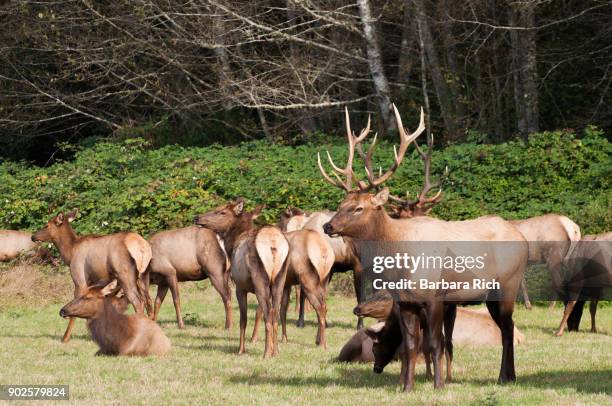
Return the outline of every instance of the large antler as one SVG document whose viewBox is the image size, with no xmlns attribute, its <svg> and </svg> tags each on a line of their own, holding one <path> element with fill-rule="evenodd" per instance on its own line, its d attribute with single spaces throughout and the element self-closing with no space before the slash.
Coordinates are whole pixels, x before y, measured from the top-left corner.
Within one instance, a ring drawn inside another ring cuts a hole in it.
<svg viewBox="0 0 612 406">
<path fill-rule="evenodd" d="M 360 147 L 358 150 L 365 164 L 365 168 L 368 181 L 368 185 L 359 184 L 361 190 L 365 191 L 377 188 L 391 177 L 399 167 L 404 157 L 408 147 L 425 129 L 424 118 L 424 113 L 422 107 L 421 109 L 419 126 L 412 134 L 404 127 L 399 113 L 395 105 L 392 105 L 400 138 L 399 153 L 394 145 L 394 163 L 385 173 L 375 177 L 371 161 L 376 141 L 376 136 L 365 155 Z"/>
<path fill-rule="evenodd" d="M 327 173 L 323 167 L 321 162 L 320 153 L 317 154 L 318 164 L 321 173 L 326 180 L 333 185 L 349 192 L 353 191 L 352 182 L 354 176 L 353 163 L 355 147 L 363 141 L 370 132 L 371 117 L 369 115 L 367 125 L 361 132 L 357 138 L 351 128 L 348 108 L 345 107 L 345 116 L 347 137 L 349 146 L 349 153 L 344 170 L 335 165 L 328 151 L 326 151 L 329 162 L 333 170 L 332 174 L 334 175 L 336 179 L 332 179 Z M 341 174 L 345 177 L 344 182 L 340 177 Z M 358 182 L 361 188 L 363 182 Z"/>
<path fill-rule="evenodd" d="M 414 142 L 415 147 L 421 158 L 424 164 L 424 181 L 422 189 L 416 200 L 403 199 L 396 196 L 390 195 L 390 199 L 401 204 L 404 207 L 418 208 L 425 212 L 429 211 L 433 206 L 441 201 L 442 197 L 442 189 L 439 181 L 432 183 L 430 178 L 431 166 L 431 160 L 433 149 L 433 135 L 430 133 L 427 138 L 427 142 L 428 148 L 425 154 L 416 142 Z M 433 188 L 439 188 L 436 194 L 431 197 L 427 197 L 427 196 Z M 448 168 L 444 171 L 446 176 Z"/>
</svg>

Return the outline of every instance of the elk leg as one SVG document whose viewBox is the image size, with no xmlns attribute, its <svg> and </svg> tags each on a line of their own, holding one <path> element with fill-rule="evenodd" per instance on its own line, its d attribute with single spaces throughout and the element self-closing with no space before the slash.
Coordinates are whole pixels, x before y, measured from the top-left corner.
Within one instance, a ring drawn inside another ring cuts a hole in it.
<svg viewBox="0 0 612 406">
<path fill-rule="evenodd" d="M 447 373 L 446 378 L 447 382 L 452 382 L 452 371 L 453 349 L 452 337 L 453 337 L 454 326 L 456 318 L 457 306 L 455 305 L 446 305 L 444 311 L 444 336 L 445 346 L 446 368 Z"/>
<path fill-rule="evenodd" d="M 272 302 L 271 314 L 273 330 L 273 357 L 279 353 L 278 334 L 278 324 L 281 305 L 285 288 L 285 284 L 288 266 L 288 261 L 285 261 L 280 271 L 276 276 L 273 282 L 271 290 Z"/>
<path fill-rule="evenodd" d="M 442 302 L 434 302 L 429 304 L 426 306 L 427 318 L 427 333 L 425 336 L 425 342 L 429 352 L 433 357 L 434 381 L 434 388 L 437 389 L 444 387 L 444 382 L 441 371 L 442 367 L 441 358 L 442 360 L 443 342 L 442 328 L 443 324 L 443 314 L 444 306 Z"/>
<path fill-rule="evenodd" d="M 155 302 L 153 317 L 153 321 L 158 319 L 159 315 L 160 308 L 164 300 L 169 288 L 167 284 L 165 282 L 161 282 L 158 286 L 157 291 Z"/>
<path fill-rule="evenodd" d="M 353 264 L 353 280 L 355 292 L 356 293 L 357 305 L 361 304 L 363 300 L 362 293 L 362 286 L 361 280 L 362 270 L 360 264 Z M 363 317 L 358 317 L 357 330 L 363 329 Z"/>
<path fill-rule="evenodd" d="M 178 281 L 175 273 L 166 279 L 167 280 L 172 296 L 175 309 L 176 317 L 178 324 L 178 329 L 183 329 L 185 328 L 181 313 L 180 297 L 179 294 Z"/>
<path fill-rule="evenodd" d="M 407 364 L 405 369 L 404 380 L 402 383 L 404 391 L 412 391 L 414 384 L 414 375 L 417 357 L 418 355 L 418 343 L 420 331 L 420 323 L 418 314 L 416 313 L 414 309 L 401 309 L 400 312 L 401 325 L 400 323 L 403 339 L 402 343 L 403 349 L 403 358 L 402 362 Z"/>
<path fill-rule="evenodd" d="M 568 302 L 565 306 L 564 313 L 561 322 L 557 331 L 555 334 L 557 336 L 562 336 L 564 332 L 565 326 L 570 315 L 575 306 L 576 302 L 575 300 L 573 301 L 568 301 Z"/>
<path fill-rule="evenodd" d="M 300 287 L 301 286 L 297 285 L 295 287 L 295 296 L 296 300 L 294 310 L 295 313 L 299 313 L 300 303 L 299 305 L 300 295 Z"/>
<path fill-rule="evenodd" d="M 514 326 L 512 316 L 514 305 L 514 301 L 508 300 L 506 301 L 486 301 L 487 307 L 491 316 L 501 330 L 502 340 L 502 356 L 501 367 L 498 382 L 500 383 L 514 382 L 516 379 L 514 364 Z"/>
<path fill-rule="evenodd" d="M 282 337 L 281 342 L 288 342 L 288 340 L 286 328 L 287 314 L 288 309 L 291 290 L 291 286 L 286 286 L 283 292 L 281 303 L 280 314 L 282 329 Z"/>
<path fill-rule="evenodd" d="M 596 324 L 596 318 L 595 318 L 597 310 L 598 300 L 591 300 L 589 305 L 589 309 L 591 318 L 591 332 L 593 333 L 597 333 Z"/>
<path fill-rule="evenodd" d="M 263 316 L 263 312 L 261 306 L 258 306 L 256 312 L 256 313 L 253 330 L 251 338 L 251 342 L 254 343 L 258 341 L 258 339 L 259 325 Z"/>
<path fill-rule="evenodd" d="M 67 328 L 66 329 L 62 339 L 62 343 L 66 343 L 70 340 L 73 327 L 74 327 L 75 319 L 74 317 L 70 317 Z"/>
<path fill-rule="evenodd" d="M 299 315 L 297 323 L 296 322 L 297 327 L 302 328 L 304 327 L 305 321 L 304 317 L 305 313 L 305 302 L 306 296 L 302 286 L 300 284 L 299 289 L 300 287 L 298 298 L 299 296 Z"/>
<path fill-rule="evenodd" d="M 128 300 L 132 305 L 134 309 L 137 314 L 144 314 L 144 305 L 141 299 L 141 296 L 138 291 L 137 284 L 137 279 L 132 269 L 129 268 L 123 271 L 116 272 L 119 286 L 122 288 Z"/>
<path fill-rule="evenodd" d="M 433 377 L 431 369 L 431 352 L 427 349 L 423 349 L 424 359 L 425 357 L 426 369 L 426 379 L 430 381 Z"/>
<path fill-rule="evenodd" d="M 240 288 L 241 287 L 236 286 L 236 296 L 239 307 L 240 317 L 239 323 L 240 325 L 240 342 L 239 347 L 238 354 L 243 354 L 246 352 L 245 345 L 245 333 L 247 325 L 247 293 Z"/>
<path fill-rule="evenodd" d="M 220 295 L 224 304 L 225 312 L 225 329 L 230 329 L 233 323 L 232 317 L 231 300 L 231 290 L 228 281 L 225 277 L 225 273 L 223 267 L 216 272 L 212 271 L 208 272 L 208 275 L 214 288 Z"/>
<path fill-rule="evenodd" d="M 310 281 L 306 281 L 303 285 L 307 298 L 315 310 L 318 320 L 318 330 L 316 340 L 316 344 L 326 349 L 327 347 L 326 336 L 325 332 L 326 326 L 326 315 L 327 311 L 324 291 L 321 286 L 317 286 L 313 289 L 309 288 L 311 284 Z"/>
<path fill-rule="evenodd" d="M 521 280 L 521 288 L 524 301 L 524 305 L 526 309 L 530 310 L 532 309 L 532 305 L 529 298 L 526 284 L 525 275 Z"/>
<path fill-rule="evenodd" d="M 263 314 L 265 329 L 265 343 L 264 358 L 272 357 L 274 352 L 273 320 L 272 319 L 274 314 L 272 307 L 271 289 L 267 286 L 268 282 L 267 278 L 260 278 L 254 277 L 252 280 L 255 292 L 258 302 Z"/>
<path fill-rule="evenodd" d="M 143 291 L 143 295 L 145 303 L 146 310 L 149 317 L 151 319 L 153 318 L 154 314 L 153 306 L 149 291 L 150 283 L 150 272 L 148 268 L 141 276 L 142 282 L 141 290 Z M 141 286 L 138 283 L 137 286 Z"/>
</svg>

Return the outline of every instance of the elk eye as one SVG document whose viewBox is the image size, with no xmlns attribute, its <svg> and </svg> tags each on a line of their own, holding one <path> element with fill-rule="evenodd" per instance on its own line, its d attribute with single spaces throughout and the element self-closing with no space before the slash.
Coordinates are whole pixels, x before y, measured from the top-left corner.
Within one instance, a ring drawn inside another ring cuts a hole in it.
<svg viewBox="0 0 612 406">
<path fill-rule="evenodd" d="M 357 207 L 354 211 L 355 214 L 359 214 L 359 213 L 363 212 L 363 207 Z"/>
</svg>

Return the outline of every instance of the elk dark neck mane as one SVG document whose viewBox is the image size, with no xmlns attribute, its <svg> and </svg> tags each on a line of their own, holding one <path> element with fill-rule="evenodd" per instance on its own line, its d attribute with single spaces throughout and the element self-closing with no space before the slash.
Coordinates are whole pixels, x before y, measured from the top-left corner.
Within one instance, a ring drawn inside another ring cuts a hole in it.
<svg viewBox="0 0 612 406">
<path fill-rule="evenodd" d="M 87 325 L 93 339 L 100 347 L 103 353 L 119 353 L 119 344 L 127 341 L 134 333 L 134 329 L 129 321 L 129 317 L 119 312 L 113 304 L 111 298 L 108 297 L 104 299 L 104 306 L 95 317 L 87 320 Z"/>
<path fill-rule="evenodd" d="M 65 263 L 69 266 L 72 258 L 73 253 L 73 249 L 77 241 L 80 239 L 69 224 L 67 224 L 62 227 L 62 232 L 59 238 L 54 239 L 53 242 L 59 251 L 62 258 Z"/>
<path fill-rule="evenodd" d="M 353 238 L 366 241 L 383 241 L 393 239 L 389 237 L 393 235 L 391 231 L 401 223 L 407 220 L 394 219 L 390 217 L 384 209 L 381 208 L 373 211 L 370 220 L 367 225 L 361 229 L 358 236 L 352 236 Z"/>
<path fill-rule="evenodd" d="M 224 242 L 228 255 L 231 255 L 234 251 L 237 241 L 244 235 L 254 230 L 255 228 L 252 219 L 252 215 L 242 215 L 235 220 L 235 221 L 221 236 Z"/>
</svg>

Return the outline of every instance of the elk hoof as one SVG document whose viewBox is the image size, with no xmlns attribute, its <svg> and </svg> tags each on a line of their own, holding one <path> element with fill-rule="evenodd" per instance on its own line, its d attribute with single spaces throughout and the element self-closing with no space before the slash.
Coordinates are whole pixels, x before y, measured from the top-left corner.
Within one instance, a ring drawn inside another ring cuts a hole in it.
<svg viewBox="0 0 612 406">
<path fill-rule="evenodd" d="M 304 320 L 299 320 L 296 322 L 296 326 L 299 328 L 304 328 Z"/>
<path fill-rule="evenodd" d="M 554 335 L 558 337 L 561 337 L 563 334 L 563 332 L 561 331 L 556 331 Z"/>
<path fill-rule="evenodd" d="M 185 327 L 184 322 L 183 324 L 182 322 L 178 324 L 178 328 L 181 329 L 185 329 Z"/>
</svg>

